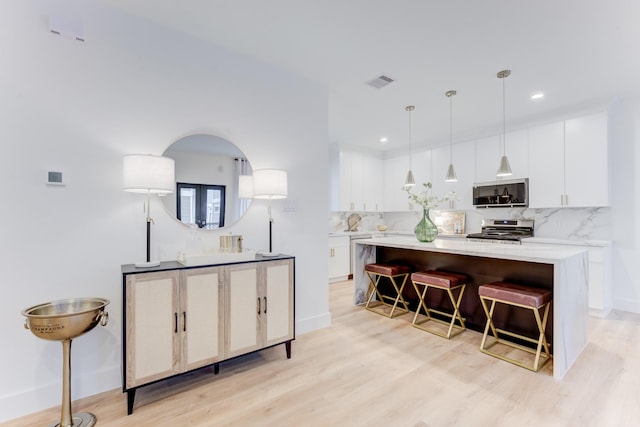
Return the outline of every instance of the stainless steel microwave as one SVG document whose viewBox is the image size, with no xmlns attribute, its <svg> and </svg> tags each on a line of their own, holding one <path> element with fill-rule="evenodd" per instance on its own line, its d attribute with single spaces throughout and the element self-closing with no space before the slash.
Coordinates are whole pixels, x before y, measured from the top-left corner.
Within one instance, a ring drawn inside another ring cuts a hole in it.
<svg viewBox="0 0 640 427">
<path fill-rule="evenodd" d="M 520 179 L 508 179 L 488 182 L 474 183 L 473 188 L 473 205 L 480 208 L 497 207 L 528 207 L 528 178 L 522 178 Z"/>
</svg>

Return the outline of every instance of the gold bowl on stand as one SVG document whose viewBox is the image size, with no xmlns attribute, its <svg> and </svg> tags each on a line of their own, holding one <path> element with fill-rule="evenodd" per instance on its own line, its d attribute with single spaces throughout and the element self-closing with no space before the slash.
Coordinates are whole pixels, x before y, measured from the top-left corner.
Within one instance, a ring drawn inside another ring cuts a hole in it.
<svg viewBox="0 0 640 427">
<path fill-rule="evenodd" d="M 71 409 L 70 374 L 70 352 L 72 339 L 78 337 L 91 330 L 99 323 L 105 327 L 108 321 L 108 313 L 103 310 L 110 301 L 104 298 L 75 298 L 64 300 L 60 300 L 37 305 L 23 310 L 22 314 L 26 317 L 24 325 L 25 329 L 29 329 L 36 337 L 48 340 L 62 341 L 63 350 L 63 384 L 61 418 L 50 425 L 52 427 L 89 427 L 96 424 L 96 416 L 90 413 L 82 413 L 72 414 Z"/>
</svg>

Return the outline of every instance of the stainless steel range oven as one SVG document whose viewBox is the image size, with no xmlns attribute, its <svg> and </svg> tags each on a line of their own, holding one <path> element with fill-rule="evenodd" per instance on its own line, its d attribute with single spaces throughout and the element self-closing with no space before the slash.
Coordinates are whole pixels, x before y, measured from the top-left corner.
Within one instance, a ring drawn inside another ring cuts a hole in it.
<svg viewBox="0 0 640 427">
<path fill-rule="evenodd" d="M 509 220 L 503 219 L 484 219 L 482 222 L 482 228 L 480 233 L 474 233 L 466 235 L 469 241 L 475 241 L 495 243 L 503 243 L 520 244 L 522 239 L 528 237 L 532 237 L 534 230 L 534 221 L 530 219 Z"/>
</svg>

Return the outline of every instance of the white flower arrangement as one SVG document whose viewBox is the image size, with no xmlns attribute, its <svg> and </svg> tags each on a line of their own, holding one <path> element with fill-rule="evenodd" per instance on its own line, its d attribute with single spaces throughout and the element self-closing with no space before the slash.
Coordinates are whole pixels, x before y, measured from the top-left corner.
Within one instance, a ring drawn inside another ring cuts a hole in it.
<svg viewBox="0 0 640 427">
<path fill-rule="evenodd" d="M 405 187 L 404 189 L 408 195 L 410 205 L 418 205 L 425 209 L 437 208 L 442 202 L 453 200 L 459 200 L 459 198 L 455 192 L 448 192 L 444 197 L 431 196 L 429 195 L 432 185 L 429 181 L 421 184 L 418 192 L 413 193 L 411 187 Z"/>
</svg>

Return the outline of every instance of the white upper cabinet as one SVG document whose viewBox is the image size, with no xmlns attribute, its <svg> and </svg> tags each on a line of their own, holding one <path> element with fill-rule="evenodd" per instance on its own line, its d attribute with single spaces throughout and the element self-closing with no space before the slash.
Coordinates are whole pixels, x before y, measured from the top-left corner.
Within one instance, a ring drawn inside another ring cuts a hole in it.
<svg viewBox="0 0 640 427">
<path fill-rule="evenodd" d="M 454 183 L 444 183 L 446 191 L 454 191 L 459 199 L 450 206 L 454 209 L 461 210 L 473 209 L 473 194 L 472 190 L 475 177 L 475 141 L 469 141 L 453 145 L 453 163 L 455 168 L 458 181 Z M 448 167 L 448 161 L 442 174 L 441 178 L 444 182 L 444 178 L 446 174 L 446 167 Z"/>
<path fill-rule="evenodd" d="M 489 137 L 476 140 L 475 159 L 475 172 L 476 170 L 475 182 L 496 181 L 496 174 L 501 156 L 501 140 L 499 135 Z"/>
<path fill-rule="evenodd" d="M 529 207 L 536 208 L 562 207 L 564 188 L 564 121 L 540 126 L 529 128 Z"/>
<path fill-rule="evenodd" d="M 529 140 L 529 133 L 527 129 L 506 133 L 506 144 L 505 151 L 509 161 L 513 174 L 511 177 L 507 177 L 504 179 L 525 178 L 529 176 L 529 154 L 528 150 Z M 500 157 L 496 161 L 496 171 Z"/>
<path fill-rule="evenodd" d="M 502 135 L 498 135 L 476 140 L 475 161 L 476 177 L 475 182 L 481 182 L 494 181 L 499 179 L 496 175 L 503 152 L 502 149 Z M 521 178 L 525 178 L 529 175 L 528 158 L 528 130 L 519 130 L 521 131 L 507 132 L 506 137 L 505 152 L 514 175 L 504 178 L 506 179 Z"/>
<path fill-rule="evenodd" d="M 383 211 L 384 197 L 382 188 L 383 180 L 383 160 L 373 157 L 366 156 L 362 158 L 362 184 L 363 206 L 363 210 L 372 212 Z"/>
<path fill-rule="evenodd" d="M 353 178 L 351 161 L 352 155 L 351 153 L 341 151 L 339 155 L 339 171 L 340 169 L 339 178 L 339 210 L 346 211 L 354 210 L 355 207 L 352 196 Z"/>
<path fill-rule="evenodd" d="M 409 167 L 409 154 L 384 160 L 384 181 L 383 185 L 384 201 L 384 209 L 387 211 L 405 211 L 409 210 L 407 194 L 403 189 L 403 187 Z"/>
<path fill-rule="evenodd" d="M 433 182 L 432 167 L 432 154 L 431 150 L 422 150 L 413 153 L 412 157 L 412 172 L 413 170 L 416 186 L 419 186 L 427 182 Z M 404 182 L 402 180 L 402 185 Z"/>
<path fill-rule="evenodd" d="M 450 191 L 452 191 L 452 183 L 447 183 L 444 181 L 449 163 L 450 159 L 450 150 L 448 145 L 432 149 L 431 151 L 432 169 L 432 180 L 431 178 L 432 188 L 431 193 L 433 196 L 442 197 Z M 447 204 L 443 204 L 437 208 L 440 209 L 448 209 L 451 207 Z"/>
<path fill-rule="evenodd" d="M 609 205 L 608 190 L 608 160 L 607 127 L 607 112 L 602 112 L 568 120 L 565 123 L 565 205 L 572 207 L 605 206 Z"/>
<path fill-rule="evenodd" d="M 340 198 L 340 210 L 347 211 L 377 211 L 382 209 L 383 199 L 383 193 L 381 189 L 382 181 L 382 160 L 380 159 L 355 152 L 341 151 L 339 156 L 340 160 Z"/>
<path fill-rule="evenodd" d="M 607 112 L 602 112 L 564 121 L 531 128 L 529 132 L 530 175 L 529 190 L 530 201 L 529 206 L 533 208 L 608 206 L 608 175 Z"/>
</svg>

